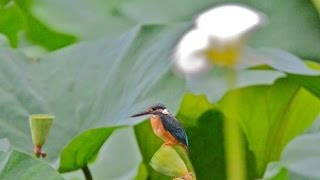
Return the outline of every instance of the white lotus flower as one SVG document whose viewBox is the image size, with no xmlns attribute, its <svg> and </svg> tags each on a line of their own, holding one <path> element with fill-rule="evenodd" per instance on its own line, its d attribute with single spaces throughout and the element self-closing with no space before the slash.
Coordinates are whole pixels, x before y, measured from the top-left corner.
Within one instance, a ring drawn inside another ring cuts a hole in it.
<svg viewBox="0 0 320 180">
<path fill-rule="evenodd" d="M 200 74 L 206 72 L 211 68 L 212 64 L 230 67 L 234 66 L 241 54 L 247 39 L 254 31 L 266 23 L 266 17 L 261 13 L 241 5 L 231 4 L 216 7 L 203 13 L 198 16 L 195 22 L 195 27 L 185 34 L 178 43 L 173 62 L 175 72 L 186 76 Z"/>
</svg>

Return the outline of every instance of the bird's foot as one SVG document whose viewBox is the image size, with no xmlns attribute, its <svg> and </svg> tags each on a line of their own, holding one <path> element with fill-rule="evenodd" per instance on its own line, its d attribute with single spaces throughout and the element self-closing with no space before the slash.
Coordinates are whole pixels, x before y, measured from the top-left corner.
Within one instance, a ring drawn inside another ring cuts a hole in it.
<svg viewBox="0 0 320 180">
<path fill-rule="evenodd" d="M 172 180 L 195 180 L 196 178 L 193 172 L 188 172 L 188 173 L 181 177 L 175 178 Z"/>
<path fill-rule="evenodd" d="M 171 146 L 175 145 L 175 144 L 169 141 L 168 141 L 163 144 L 163 145 L 167 146 Z"/>
<path fill-rule="evenodd" d="M 189 172 L 182 178 L 185 180 L 191 180 L 195 179 L 194 173 L 193 172 Z"/>
</svg>

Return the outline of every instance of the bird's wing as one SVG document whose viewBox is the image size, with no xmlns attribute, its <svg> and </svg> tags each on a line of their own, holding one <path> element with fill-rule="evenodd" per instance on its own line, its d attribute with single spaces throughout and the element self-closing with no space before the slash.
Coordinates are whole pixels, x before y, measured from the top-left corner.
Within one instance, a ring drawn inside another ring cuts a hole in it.
<svg viewBox="0 0 320 180">
<path fill-rule="evenodd" d="M 163 116 L 162 114 L 160 119 L 161 119 L 165 130 L 170 132 L 177 140 L 183 144 L 188 147 L 188 140 L 187 135 L 185 130 L 178 121 L 175 117 L 170 114 L 164 114 Z"/>
</svg>

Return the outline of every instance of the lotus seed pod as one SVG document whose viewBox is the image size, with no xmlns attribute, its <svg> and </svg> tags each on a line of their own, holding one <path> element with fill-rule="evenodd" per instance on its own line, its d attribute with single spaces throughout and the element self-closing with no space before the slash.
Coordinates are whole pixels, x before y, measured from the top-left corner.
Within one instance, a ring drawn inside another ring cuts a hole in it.
<svg viewBox="0 0 320 180">
<path fill-rule="evenodd" d="M 45 157 L 46 155 L 45 153 L 41 151 L 43 145 L 44 145 L 48 135 L 53 122 L 54 116 L 45 114 L 35 114 L 29 116 L 29 120 L 32 138 L 34 145 L 34 150 L 35 156 L 39 158 L 40 156 Z"/>
</svg>

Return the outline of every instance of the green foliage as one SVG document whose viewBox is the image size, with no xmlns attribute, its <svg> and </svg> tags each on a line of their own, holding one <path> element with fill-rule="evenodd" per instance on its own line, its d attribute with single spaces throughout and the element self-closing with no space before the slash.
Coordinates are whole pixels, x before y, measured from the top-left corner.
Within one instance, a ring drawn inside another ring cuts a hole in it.
<svg viewBox="0 0 320 180">
<path fill-rule="evenodd" d="M 302 132 L 311 125 L 315 118 L 319 114 L 320 104 L 320 100 L 312 94 L 289 80 L 285 79 L 281 79 L 271 86 L 262 86 L 250 87 L 232 91 L 225 96 L 219 103 L 219 106 L 225 114 L 227 116 L 236 120 L 241 123 L 248 140 L 250 148 L 255 154 L 257 161 L 257 165 L 259 174 L 262 174 L 268 162 L 278 160 L 282 150 L 287 143 L 298 134 Z M 309 108 L 304 108 L 307 103 Z M 233 107 L 239 107 L 238 109 L 234 109 Z M 237 102 L 233 100 L 237 98 Z"/>
<path fill-rule="evenodd" d="M 236 73 L 235 88 L 231 90 L 226 80 L 227 72 L 217 68 L 199 80 L 184 80 L 172 74 L 169 63 L 177 40 L 190 26 L 192 18 L 201 11 L 219 3 L 231 1 L 210 0 L 198 1 L 158 1 L 154 0 L 114 1 L 95 0 L 91 1 L 37 0 L 18 0 L 14 1 L 0 0 L 0 31 L 8 40 L 14 49 L 8 46 L 7 40 L 0 36 L 0 138 L 8 138 L 12 147 L 19 149 L 10 153 L 0 153 L 0 179 L 10 178 L 18 174 L 22 177 L 63 179 L 56 171 L 47 164 L 21 152 L 32 154 L 32 143 L 27 118 L 31 113 L 52 113 L 56 118 L 44 149 L 48 154 L 46 161 L 52 165 L 60 158 L 60 173 L 79 169 L 88 164 L 115 155 L 106 153 L 101 156 L 99 152 L 104 142 L 129 142 L 138 146 L 141 153 L 142 162 L 135 173 L 125 178 L 147 179 L 170 179 L 153 170 L 149 164 L 154 154 L 160 147 L 163 142 L 153 134 L 149 121 L 136 121 L 128 117 L 156 102 L 164 102 L 177 117 L 186 129 L 190 143 L 190 158 L 198 179 L 226 179 L 226 172 L 223 126 L 225 118 L 231 118 L 240 123 L 245 140 L 248 174 L 249 179 L 260 178 L 266 169 L 265 178 L 281 179 L 292 178 L 319 178 L 317 171 L 309 167 L 319 167 L 317 150 L 319 138 L 317 132 L 299 135 L 307 129 L 319 114 L 320 104 L 320 78 L 318 68 L 310 68 L 300 58 L 279 49 L 259 48 L 265 46 L 285 49 L 305 59 L 319 60 L 320 34 L 320 23 L 319 16 L 311 1 L 287 0 L 281 2 L 276 0 L 262 1 L 240 0 L 232 1 L 245 4 L 264 12 L 269 18 L 269 25 L 257 33 L 249 44 L 260 49 L 248 49 L 261 61 L 251 64 L 246 61 L 239 65 L 249 68 L 254 65 L 267 65 L 270 69 L 243 69 Z M 25 48 L 41 46 L 49 51 L 58 50 L 35 58 L 28 58 L 24 53 Z M 111 135 L 121 125 L 134 125 L 134 132 L 127 133 L 125 138 L 113 139 Z M 109 170 L 111 165 L 95 170 L 95 174 L 103 174 Z M 121 153 L 131 154 L 130 149 L 125 149 Z M 114 165 L 121 162 L 105 162 Z M 139 154 L 133 154 L 139 160 Z M 274 160 L 278 163 L 268 164 Z"/>
<path fill-rule="evenodd" d="M 22 29 L 23 25 L 23 19 L 21 10 L 16 6 L 8 7 L 10 8 L 5 8 L 0 6 L 0 32 L 8 37 L 13 47 L 17 47 L 18 41 L 18 32 Z"/>
<path fill-rule="evenodd" d="M 225 179 L 225 165 L 224 150 L 223 125 L 223 115 L 218 111 L 206 100 L 205 96 L 198 96 L 186 95 L 183 100 L 179 111 L 177 117 L 186 129 L 190 143 L 190 148 L 189 152 L 190 158 L 192 162 L 198 179 L 207 179 L 211 178 L 220 179 Z"/>
<path fill-rule="evenodd" d="M 24 46 L 21 37 L 21 33 L 24 33 L 28 40 L 37 45 L 43 46 L 49 50 L 54 50 L 71 44 L 76 42 L 76 38 L 74 36 L 63 33 L 57 32 L 41 22 L 36 18 L 29 12 L 30 4 L 26 3 L 28 1 L 13 1 L 3 6 L 0 5 L 0 32 L 6 35 L 10 41 L 10 42 L 13 47 Z"/>
<path fill-rule="evenodd" d="M 140 111 L 145 104 L 151 104 L 158 101 L 166 101 L 168 106 L 177 108 L 184 89 L 183 80 L 176 78 L 169 71 L 169 64 L 159 59 L 169 59 L 170 47 L 161 46 L 162 43 L 174 41 L 172 31 L 180 27 L 147 26 L 142 28 L 136 28 L 121 37 L 112 39 L 105 39 L 92 43 L 84 43 L 50 55 L 41 59 L 39 63 L 20 54 L 7 50 L 0 51 L 1 62 L 0 60 L 1 75 L 0 80 L 3 87 L 0 95 L 6 103 L 0 105 L 2 113 L 1 123 L 8 126 L 0 132 L 0 137 L 7 137 L 14 145 L 27 151 L 31 148 L 29 128 L 24 122 L 29 113 L 36 113 L 41 112 L 55 114 L 56 120 L 48 139 L 47 150 L 49 160 L 53 160 L 57 158 L 62 147 L 76 135 L 89 128 L 100 126 L 107 126 L 137 123 L 127 118 L 134 112 Z M 159 91 L 159 86 L 166 89 Z M 92 73 L 87 74 L 81 73 L 87 71 Z M 156 40 L 160 44 L 153 44 Z M 158 53 L 150 56 L 154 52 Z M 125 82 L 122 77 L 126 77 Z"/>
<path fill-rule="evenodd" d="M 189 155 L 195 170 L 198 179 L 204 179 L 210 178 L 225 179 L 224 165 L 225 166 L 224 158 L 223 137 L 221 127 L 222 129 L 222 114 L 214 110 L 212 105 L 210 105 L 204 96 L 197 97 L 190 95 L 186 95 L 183 100 L 179 111 L 177 117 L 187 131 L 188 137 L 190 144 Z M 142 153 L 145 164 L 150 162 L 153 155 L 159 148 L 163 142 L 153 134 L 150 123 L 151 122 L 147 121 L 135 126 L 135 131 L 139 146 Z M 150 177 L 154 179 L 165 178 L 156 173 L 149 167 L 148 168 Z"/>
<path fill-rule="evenodd" d="M 312 0 L 312 2 L 313 2 L 315 7 L 318 11 L 319 14 L 320 12 L 320 1 L 318 0 Z"/>
<path fill-rule="evenodd" d="M 149 166 L 148 165 L 152 158 L 152 157 L 156 151 L 160 148 L 163 142 L 157 137 L 156 137 L 152 131 L 151 125 L 150 122 L 146 121 L 144 122 L 139 124 L 135 126 L 134 131 L 135 129 L 135 134 L 137 139 L 140 150 L 143 157 L 143 161 L 146 166 L 147 166 L 148 174 L 151 179 L 171 179 L 166 176 L 163 175 L 156 172 Z"/>
<path fill-rule="evenodd" d="M 148 178 L 148 174 L 146 166 L 145 167 L 144 163 L 141 163 L 139 166 L 138 173 L 135 178 L 135 180 L 139 180 L 146 179 Z"/>
<path fill-rule="evenodd" d="M 221 179 L 226 179 L 225 170 L 224 144 L 223 129 L 223 114 L 213 105 L 208 102 L 205 96 L 197 96 L 189 94 L 184 96 L 177 117 L 187 131 L 188 137 L 190 143 L 189 156 L 198 179 L 208 179 L 212 178 Z M 151 129 L 150 122 L 147 121 L 135 126 L 135 131 L 139 146 L 142 153 L 144 162 L 148 165 L 153 155 L 161 145 L 162 141 L 154 135 Z M 253 178 L 256 177 L 255 166 L 254 160 L 251 153 L 247 149 L 248 164 L 247 166 L 251 168 L 248 171 L 248 176 Z M 166 178 L 156 173 L 149 167 L 148 168 L 150 177 L 153 179 Z"/>
<path fill-rule="evenodd" d="M 293 74 L 289 74 L 288 77 L 288 78 L 297 83 L 303 87 L 308 90 L 312 93 L 319 98 L 320 98 L 320 87 L 318 86 L 320 82 L 320 76 L 306 76 Z"/>
<path fill-rule="evenodd" d="M 33 30 L 29 28 L 29 33 L 36 42 L 50 49 L 56 49 L 75 42 L 75 38 L 67 34 L 71 34 L 81 39 L 96 39 L 105 36 L 111 37 L 125 32 L 137 24 L 166 24 L 175 22 L 190 21 L 194 15 L 211 6 L 228 2 L 241 3 L 257 9 L 265 13 L 269 18 L 268 25 L 256 35 L 250 44 L 256 47 L 273 47 L 286 49 L 304 58 L 319 60 L 318 53 L 318 49 L 320 40 L 320 21 L 317 13 L 311 1 L 287 0 L 280 2 L 276 0 L 268 1 L 235 0 L 221 1 L 222 0 L 186 1 L 159 1 L 153 0 L 119 1 L 108 1 L 96 0 L 88 2 L 86 1 L 68 1 L 68 3 L 62 0 L 51 1 L 47 0 L 22 1 L 18 0 L 17 3 L 30 18 L 30 23 L 27 27 L 31 27 L 32 23 L 41 20 L 42 27 L 38 26 Z M 46 38 L 39 39 L 40 35 L 45 35 Z M 53 30 L 58 30 L 65 33 L 59 33 Z M 11 38 L 16 43 L 18 42 L 13 38 L 16 34 Z"/>
<path fill-rule="evenodd" d="M 33 157 L 24 153 L 19 151 L 13 150 L 13 151 L 6 153 L 8 157 L 8 159 L 4 167 L 0 172 L 0 179 L 21 179 L 30 180 L 28 179 L 37 180 L 47 179 L 50 180 L 64 180 L 64 179 L 57 171 L 47 164 L 40 160 L 36 159 Z M 1 162 L 2 161 L 6 158 L 0 158 Z"/>
<path fill-rule="evenodd" d="M 101 147 L 104 143 L 109 137 L 115 129 L 118 129 L 115 127 L 111 127 L 107 128 L 102 128 L 92 129 L 82 133 L 82 134 L 76 137 L 70 142 L 67 145 L 62 151 L 60 157 L 61 161 L 60 163 L 59 172 L 66 172 L 75 170 L 80 169 L 84 167 L 91 162 L 92 162 L 97 155 Z"/>
<path fill-rule="evenodd" d="M 282 150 L 289 141 L 304 130 L 311 125 L 315 117 L 319 114 L 320 102 L 318 98 L 295 83 L 286 78 L 278 80 L 273 86 L 257 86 L 244 88 L 232 91 L 225 96 L 222 100 L 218 102 L 218 108 L 212 105 L 203 97 L 186 96 L 183 101 L 177 117 L 187 130 L 192 149 L 190 149 L 190 157 L 195 169 L 198 178 L 205 179 L 212 177 L 216 177 L 221 179 L 225 179 L 224 166 L 224 155 L 222 128 L 223 116 L 218 109 L 222 110 L 228 118 L 233 118 L 240 122 L 247 137 L 250 149 L 254 152 L 256 159 L 258 174 L 262 174 L 267 164 L 272 161 L 279 159 Z M 146 163 L 152 155 L 161 143 L 153 134 L 148 121 L 136 127 L 136 134 Z M 251 174 L 256 174 L 252 171 L 255 165 L 250 158 L 248 167 L 251 169 Z M 311 107 L 301 112 L 306 103 Z M 241 107 L 234 111 L 233 107 Z M 214 120 L 211 126 L 210 119 Z"/>
<path fill-rule="evenodd" d="M 317 168 L 319 165 L 319 140 L 320 136 L 319 132 L 319 118 L 313 125 L 310 130 L 295 138 L 285 147 L 282 153 L 280 161 L 275 163 L 271 163 L 266 171 L 264 175 L 265 178 L 273 179 L 277 179 L 279 177 L 283 177 L 290 178 L 294 177 L 302 179 L 317 179 L 320 175 Z"/>
</svg>

